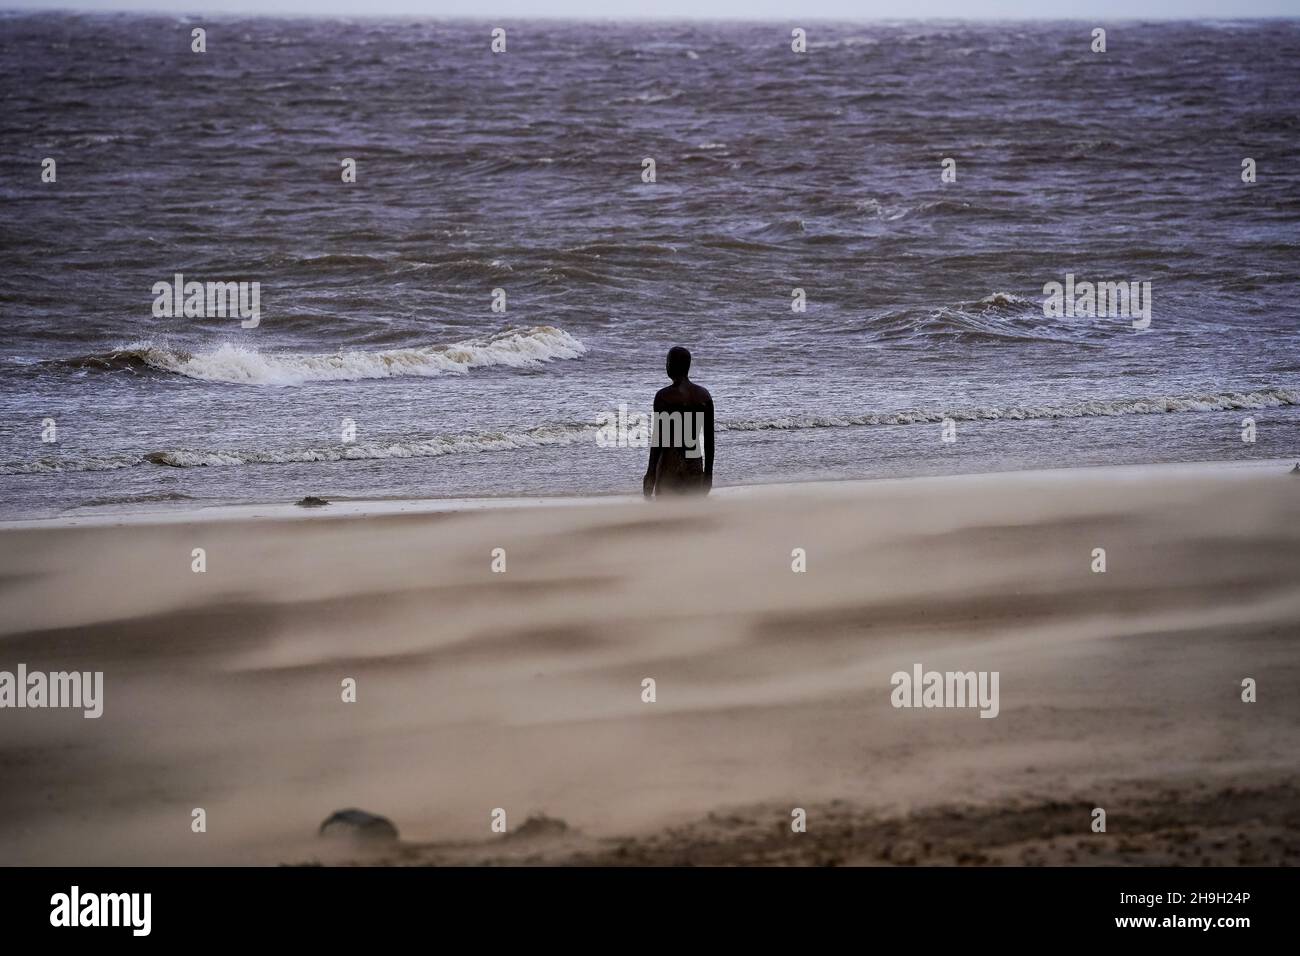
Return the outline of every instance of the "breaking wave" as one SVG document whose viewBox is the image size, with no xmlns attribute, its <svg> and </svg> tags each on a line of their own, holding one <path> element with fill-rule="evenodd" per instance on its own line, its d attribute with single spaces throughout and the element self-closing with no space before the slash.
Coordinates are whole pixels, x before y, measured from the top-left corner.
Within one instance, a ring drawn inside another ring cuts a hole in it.
<svg viewBox="0 0 1300 956">
<path fill-rule="evenodd" d="M 464 374 L 471 369 L 495 366 L 528 367 L 553 360 L 577 358 L 588 350 L 580 340 L 551 325 L 504 331 L 451 344 L 374 351 L 344 350 L 333 353 L 266 352 L 240 345 L 224 344 L 211 351 L 190 352 L 147 341 L 137 342 L 111 351 L 48 363 L 65 367 L 133 371 L 154 370 L 204 381 L 244 385 L 294 386 L 315 382 Z"/>
<path fill-rule="evenodd" d="M 877 340 L 899 345 L 930 348 L 937 341 L 996 343 L 1015 342 L 1052 343 L 1089 346 L 1115 335 L 1132 331 L 1130 319 L 1081 317 L 1076 320 L 1043 317 L 1042 302 L 1005 292 L 994 292 L 976 301 L 957 302 L 937 309 L 901 309 L 874 317 L 869 324 L 856 330 L 866 333 Z"/>
<path fill-rule="evenodd" d="M 470 452 L 493 452 L 595 441 L 597 424 L 561 423 L 520 430 L 367 442 L 327 447 L 273 450 L 169 449 L 133 456 L 51 458 L 0 465 L 0 474 L 35 474 L 66 471 L 104 471 L 149 464 L 180 468 L 223 467 L 359 460 L 427 458 Z M 1116 400 L 1098 400 L 1051 406 L 974 407 L 962 409 L 905 410 L 859 415 L 813 415 L 718 422 L 719 431 L 787 430 L 936 423 L 948 418 L 958 421 L 1039 420 L 1256 409 L 1300 405 L 1300 392 L 1278 387 L 1245 392 L 1229 392 L 1184 396 L 1161 396 Z"/>
</svg>

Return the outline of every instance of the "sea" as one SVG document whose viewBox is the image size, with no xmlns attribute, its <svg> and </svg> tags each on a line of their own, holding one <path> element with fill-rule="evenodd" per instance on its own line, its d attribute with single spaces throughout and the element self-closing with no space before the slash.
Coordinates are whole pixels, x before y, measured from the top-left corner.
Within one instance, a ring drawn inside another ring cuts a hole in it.
<svg viewBox="0 0 1300 956">
<path fill-rule="evenodd" d="M 1179 461 L 1276 461 L 1300 453 L 1300 20 L 1161 22 L 630 22 L 307 19 L 0 13 L 0 517 L 19 518 L 322 499 L 638 495 L 648 452 L 598 426 L 649 411 L 671 345 L 692 350 L 692 379 L 712 391 L 718 422 L 715 486 Z M 240 283 L 258 298 L 256 319 L 218 305 L 206 284 Z M 1079 290 L 1106 283 L 1112 309 L 1089 309 Z M 1049 290 L 1068 283 L 1075 295 L 1053 309 Z"/>
</svg>

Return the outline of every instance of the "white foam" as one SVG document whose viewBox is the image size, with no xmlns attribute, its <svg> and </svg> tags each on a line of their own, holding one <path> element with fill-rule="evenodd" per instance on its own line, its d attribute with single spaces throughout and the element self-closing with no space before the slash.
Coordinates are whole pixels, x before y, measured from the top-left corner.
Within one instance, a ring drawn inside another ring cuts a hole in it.
<svg viewBox="0 0 1300 956">
<path fill-rule="evenodd" d="M 1021 406 L 972 408 L 948 410 L 902 410 L 897 412 L 851 416 L 793 416 L 776 419 L 733 422 L 719 425 L 717 429 L 742 431 L 878 425 L 904 425 L 940 422 L 947 418 L 957 421 L 1030 420 L 1121 416 L 1125 415 L 1253 409 L 1300 405 L 1300 393 L 1289 389 L 1273 388 L 1249 392 L 1235 392 L 1189 396 L 1161 396 L 1123 400 L 1095 400 L 1056 406 Z"/>
<path fill-rule="evenodd" d="M 597 426 L 571 425 L 548 425 L 524 431 L 470 434 L 390 442 L 369 442 L 321 448 L 269 451 L 206 451 L 172 450 L 152 453 L 144 458 L 152 463 L 177 467 L 219 467 L 249 464 L 267 464 L 354 460 L 372 460 L 437 457 L 457 453 L 510 450 L 553 445 L 569 445 L 583 440 L 592 441 Z"/>
<path fill-rule="evenodd" d="M 131 344 L 126 350 L 138 352 L 149 366 L 198 380 L 246 385 L 293 386 L 322 381 L 346 381 L 414 376 L 430 377 L 448 374 L 464 374 L 471 369 L 495 366 L 526 367 L 557 359 L 574 359 L 587 351 L 584 343 L 556 327 L 541 326 L 525 329 L 511 330 L 447 345 L 377 351 L 349 350 L 321 354 L 268 352 L 240 345 L 224 344 L 209 352 L 186 353 L 147 342 Z"/>
</svg>

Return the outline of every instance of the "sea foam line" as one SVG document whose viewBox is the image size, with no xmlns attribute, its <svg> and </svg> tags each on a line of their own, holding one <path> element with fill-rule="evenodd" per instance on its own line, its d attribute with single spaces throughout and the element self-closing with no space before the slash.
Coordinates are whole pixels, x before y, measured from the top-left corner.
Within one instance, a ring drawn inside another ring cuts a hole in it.
<svg viewBox="0 0 1300 956">
<path fill-rule="evenodd" d="M 449 454 L 504 451 L 549 446 L 560 446 L 595 440 L 597 424 L 561 423 L 520 430 L 355 443 L 313 448 L 269 450 L 178 449 L 160 450 L 141 455 L 94 456 L 44 459 L 0 465 L 0 474 L 33 474 L 68 471 L 104 471 L 149 464 L 182 468 L 441 457 Z M 950 410 L 912 410 L 848 416 L 826 415 L 790 416 L 771 419 L 718 422 L 718 431 L 788 430 L 939 423 L 949 418 L 955 421 L 1015 421 L 1260 409 L 1300 405 L 1300 391 L 1268 387 L 1256 391 L 1089 401 L 1055 406 L 980 407 Z"/>
</svg>

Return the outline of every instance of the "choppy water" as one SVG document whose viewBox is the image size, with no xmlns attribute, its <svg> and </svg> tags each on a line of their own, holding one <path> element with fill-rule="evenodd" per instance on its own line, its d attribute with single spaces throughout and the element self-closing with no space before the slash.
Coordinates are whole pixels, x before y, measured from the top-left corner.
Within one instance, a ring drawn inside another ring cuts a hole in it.
<svg viewBox="0 0 1300 956">
<path fill-rule="evenodd" d="M 1086 463 L 1281 457 L 1300 453 L 1300 169 L 1300 23 L 1110 24 L 1106 54 L 1090 52 L 1090 24 L 809 24 L 809 53 L 794 55 L 784 25 L 507 23 L 508 53 L 490 53 L 490 24 L 6 14 L 0 22 L 0 511 L 13 516 L 113 504 L 295 499 L 307 494 L 411 496 L 637 492 L 644 452 L 596 447 L 593 426 L 602 411 L 649 405 L 670 344 L 695 352 L 694 378 L 713 391 L 720 421 L 718 483 L 951 472 Z M 1094 281 L 1151 281 L 1152 326 L 1137 332 L 1127 318 L 1044 318 L 1042 286 L 1070 274 Z M 179 273 L 192 280 L 260 282 L 260 327 L 244 330 L 236 318 L 154 318 L 152 286 Z M 192 27 L 207 28 L 207 54 L 190 52 Z M 942 158 L 957 159 L 957 183 L 940 182 Z M 1241 182 L 1242 158 L 1257 160 L 1258 183 Z M 357 182 L 341 183 L 342 158 L 357 160 Z M 45 156 L 57 160 L 57 183 L 40 182 Z M 655 158 L 657 183 L 642 183 L 642 158 Z M 1241 441 L 1243 417 L 1257 420 L 1257 442 Z M 791 312 L 793 288 L 806 290 L 807 313 Z M 956 421 L 957 442 L 941 442 L 942 419 Z M 507 313 L 491 311 L 494 288 L 506 290 Z M 55 420 L 57 442 L 41 442 L 44 420 Z M 342 420 L 356 422 L 356 441 L 343 442 Z"/>
</svg>

